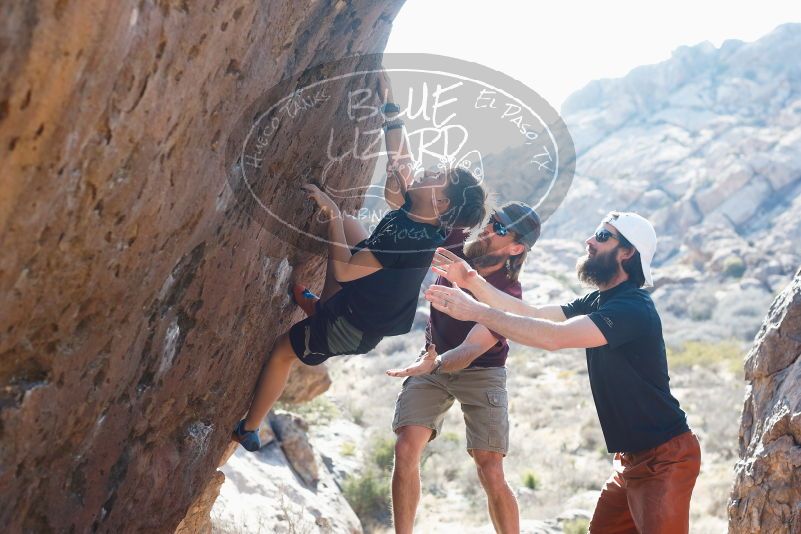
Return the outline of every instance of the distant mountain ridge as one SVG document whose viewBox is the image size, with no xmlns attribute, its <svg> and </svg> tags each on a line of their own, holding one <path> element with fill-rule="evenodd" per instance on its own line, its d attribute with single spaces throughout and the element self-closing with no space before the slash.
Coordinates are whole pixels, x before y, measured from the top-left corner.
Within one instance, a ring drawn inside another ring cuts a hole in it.
<svg viewBox="0 0 801 534">
<path fill-rule="evenodd" d="M 654 222 L 660 239 L 656 262 L 661 268 L 681 263 L 704 273 L 722 273 L 725 265 L 742 262 L 742 276 L 756 278 L 773 290 L 787 283 L 801 260 L 795 237 L 801 230 L 801 47 L 801 24 L 785 24 L 752 44 L 729 39 L 719 49 L 708 43 L 676 49 L 671 59 L 658 64 L 638 67 L 622 78 L 594 81 L 568 98 L 561 111 L 573 137 L 578 157 L 576 178 L 566 200 L 544 227 L 544 236 L 574 239 L 587 236 L 601 217 L 611 209 L 638 211 Z"/>
</svg>

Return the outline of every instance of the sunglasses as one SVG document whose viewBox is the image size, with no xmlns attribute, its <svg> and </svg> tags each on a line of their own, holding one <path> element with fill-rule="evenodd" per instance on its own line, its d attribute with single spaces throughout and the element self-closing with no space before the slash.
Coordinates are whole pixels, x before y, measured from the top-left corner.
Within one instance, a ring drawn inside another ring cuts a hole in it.
<svg viewBox="0 0 801 534">
<path fill-rule="evenodd" d="M 594 236 L 597 242 L 602 243 L 606 242 L 610 237 L 620 242 L 620 237 L 611 232 L 604 228 L 600 228 L 595 231 Z"/>
<path fill-rule="evenodd" d="M 507 235 L 509 231 L 507 227 L 493 216 L 491 216 L 490 221 L 493 227 L 493 231 L 499 236 L 502 237 Z"/>
</svg>

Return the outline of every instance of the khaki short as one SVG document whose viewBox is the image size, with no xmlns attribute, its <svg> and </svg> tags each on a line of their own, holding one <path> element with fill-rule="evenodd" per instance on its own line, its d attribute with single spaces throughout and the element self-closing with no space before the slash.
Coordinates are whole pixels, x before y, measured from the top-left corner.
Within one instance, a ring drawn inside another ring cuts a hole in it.
<svg viewBox="0 0 801 534">
<path fill-rule="evenodd" d="M 445 414 L 456 399 L 460 402 L 466 426 L 466 439 L 468 452 L 473 449 L 492 451 L 506 455 L 508 448 L 509 429 L 508 414 L 508 397 L 506 389 L 506 367 L 471 368 L 448 374 L 412 376 L 406 379 L 397 398 L 392 429 L 397 432 L 399 428 L 406 426 L 423 426 L 433 430 L 431 440 L 440 434 Z"/>
</svg>

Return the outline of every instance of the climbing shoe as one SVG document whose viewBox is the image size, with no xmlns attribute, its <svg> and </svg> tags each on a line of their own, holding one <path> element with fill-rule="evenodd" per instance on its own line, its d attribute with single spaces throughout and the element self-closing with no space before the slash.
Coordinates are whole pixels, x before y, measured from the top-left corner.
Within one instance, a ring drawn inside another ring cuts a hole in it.
<svg viewBox="0 0 801 534">
<path fill-rule="evenodd" d="M 297 305 L 303 309 L 307 316 L 313 315 L 316 311 L 316 304 L 319 299 L 319 297 L 313 293 L 307 288 L 299 284 L 293 284 L 290 291 L 293 300 Z"/>
<path fill-rule="evenodd" d="M 246 450 L 253 452 L 258 451 L 261 446 L 260 440 L 258 434 L 258 429 L 254 430 L 245 430 L 244 427 L 245 420 L 244 419 L 239 422 L 234 431 L 233 434 L 234 439 L 240 443 Z"/>
</svg>

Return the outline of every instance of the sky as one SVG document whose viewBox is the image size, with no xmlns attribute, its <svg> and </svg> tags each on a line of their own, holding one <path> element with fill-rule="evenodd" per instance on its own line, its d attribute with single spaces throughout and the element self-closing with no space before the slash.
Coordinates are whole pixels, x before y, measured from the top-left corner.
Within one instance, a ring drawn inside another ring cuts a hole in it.
<svg viewBox="0 0 801 534">
<path fill-rule="evenodd" d="M 500 71 L 523 82 L 541 95 L 557 110 L 569 95 L 595 79 L 621 77 L 637 66 L 656 63 L 670 58 L 672 51 L 681 46 L 708 41 L 719 47 L 726 39 L 756 40 L 786 22 L 801 22 L 801 0 L 762 0 L 756 2 L 709 0 L 675 0 L 655 3 L 643 0 L 573 1 L 505 0 L 407 0 L 393 24 L 386 53 L 425 52 L 469 60 Z"/>
</svg>

